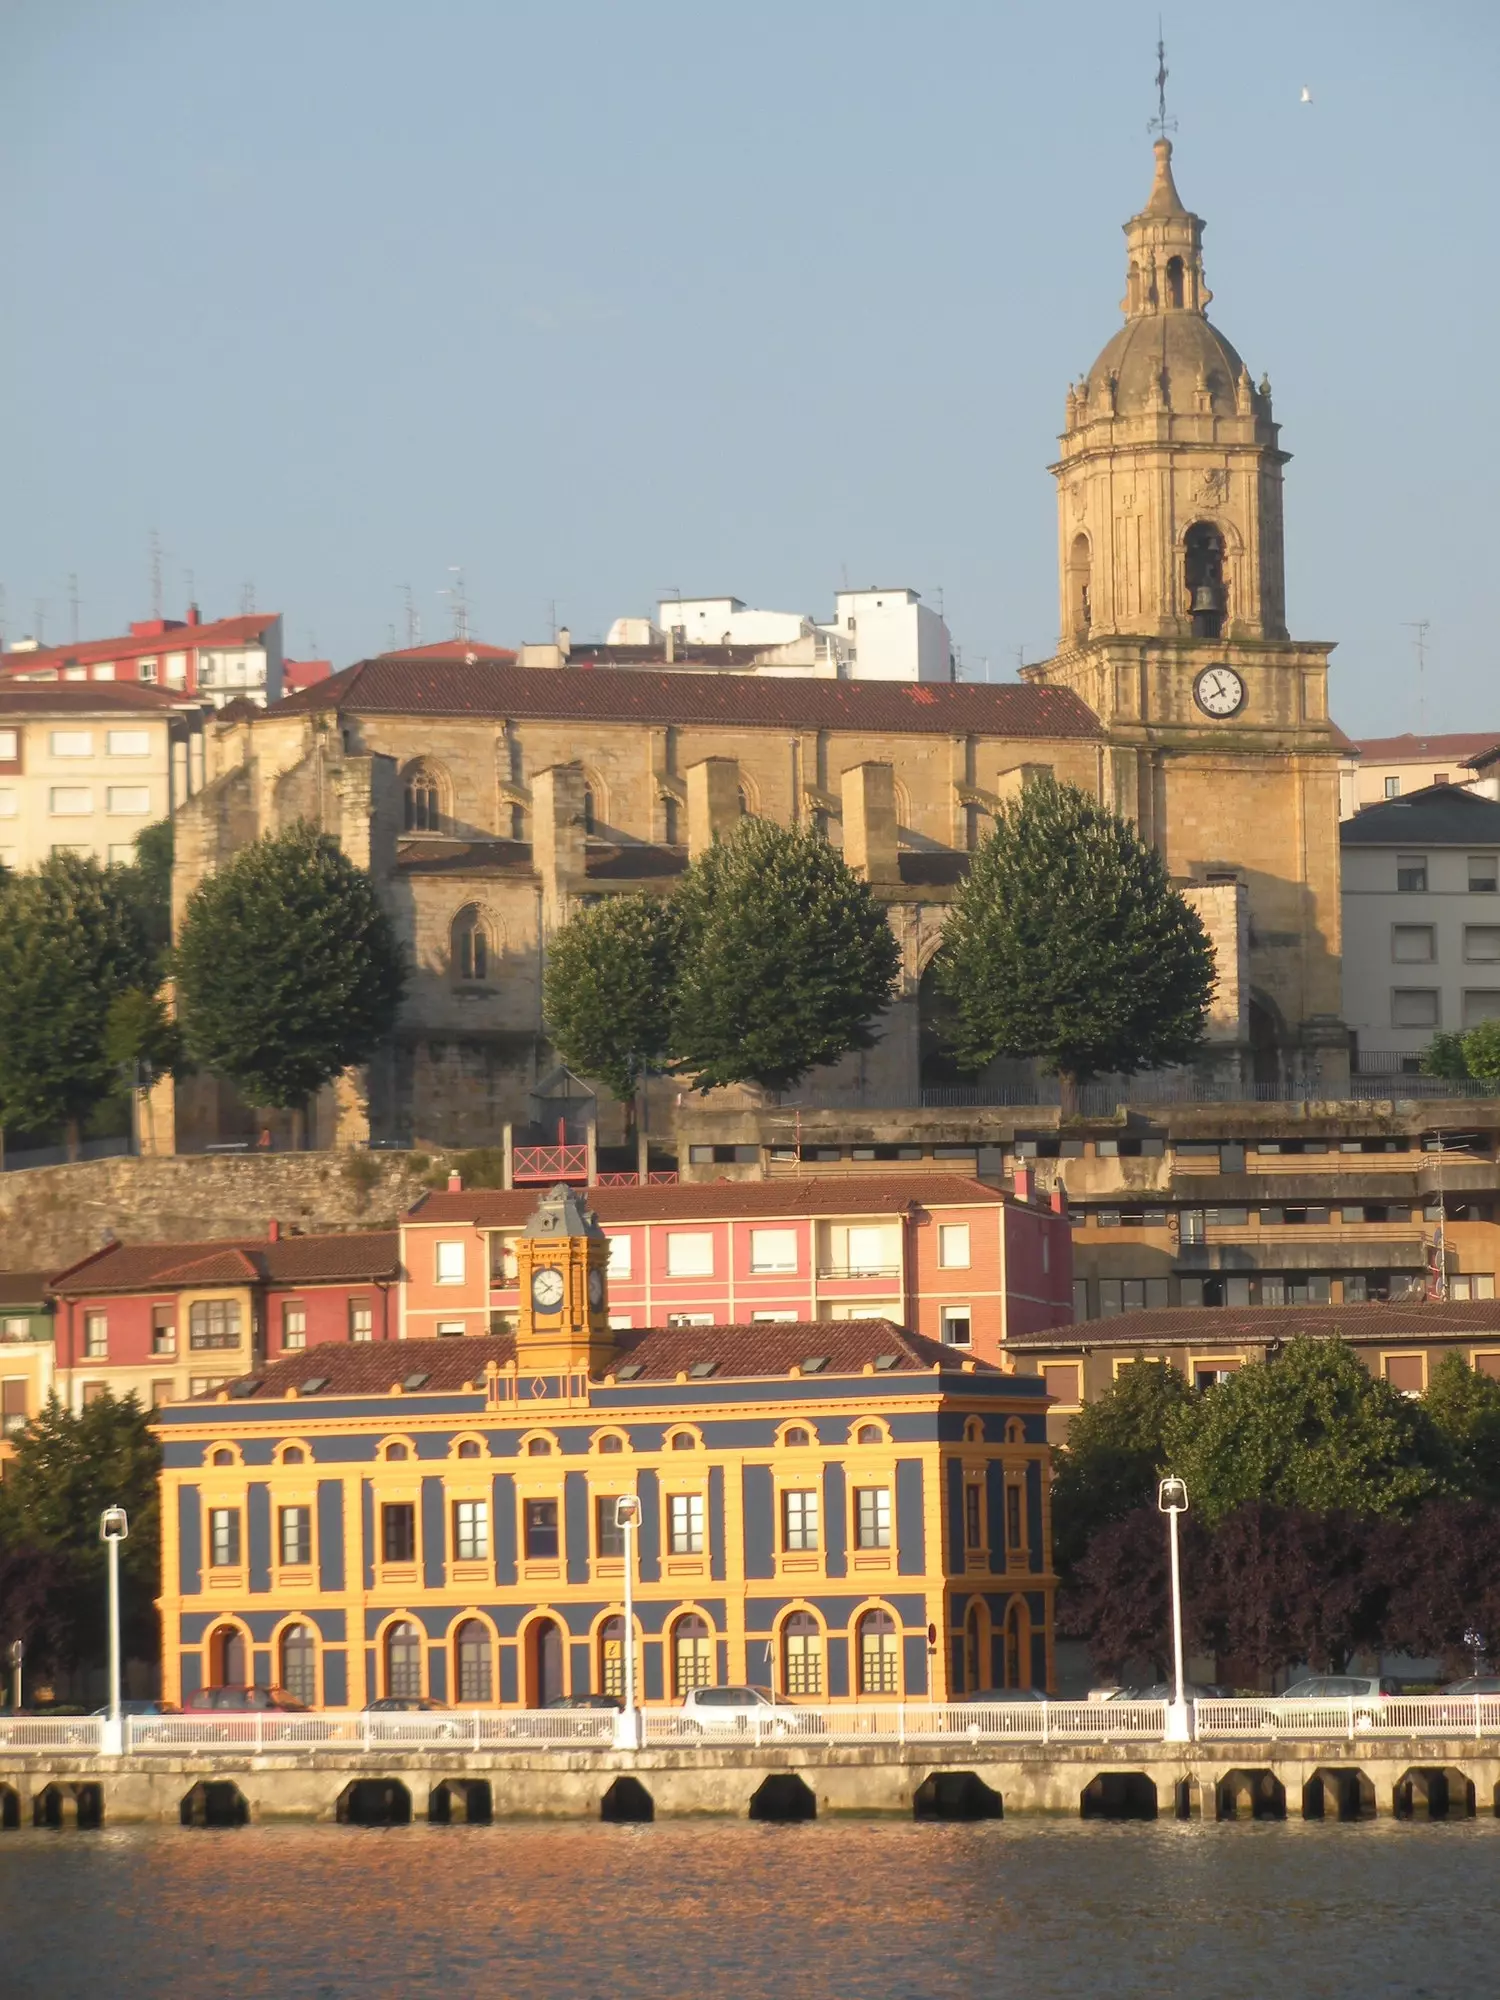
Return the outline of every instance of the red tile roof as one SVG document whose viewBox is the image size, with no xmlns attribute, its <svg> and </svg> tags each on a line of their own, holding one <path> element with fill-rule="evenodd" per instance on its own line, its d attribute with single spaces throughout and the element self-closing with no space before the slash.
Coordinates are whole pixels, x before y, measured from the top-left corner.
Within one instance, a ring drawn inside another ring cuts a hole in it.
<svg viewBox="0 0 1500 2000">
<path fill-rule="evenodd" d="M 449 639 L 418 647 L 399 649 L 379 656 L 383 660 L 407 661 L 443 661 L 464 663 L 474 661 L 514 662 L 517 656 L 515 650 L 497 647 L 472 639 Z"/>
<path fill-rule="evenodd" d="M 914 1206 L 925 1208 L 964 1205 L 1002 1206 L 1010 1197 L 1002 1190 L 961 1174 L 876 1172 L 862 1174 L 791 1177 L 761 1182 L 719 1182 L 587 1189 L 587 1202 L 604 1224 L 750 1218 L 790 1218 L 853 1214 L 894 1216 Z M 405 1220 L 418 1224 L 472 1223 L 485 1228 L 523 1225 L 537 1205 L 540 1189 L 520 1189 L 511 1191 L 478 1189 L 456 1193 L 440 1190 L 423 1197 Z"/>
<path fill-rule="evenodd" d="M 170 1289 L 186 1285 L 293 1284 L 394 1280 L 399 1273 L 398 1238 L 393 1230 L 326 1235 L 234 1240 L 224 1242 L 113 1244 L 57 1274 L 49 1288 L 64 1295 Z"/>
<path fill-rule="evenodd" d="M 340 709 L 358 713 L 506 717 L 548 720 L 788 728 L 823 728 L 892 733 L 975 733 L 993 737 L 1098 738 L 1103 732 L 1097 717 L 1072 691 L 1019 685 L 839 681 L 707 674 L 594 671 L 584 667 L 529 669 L 490 659 L 462 662 L 386 656 L 362 662 L 275 705 L 278 714 Z"/>
<path fill-rule="evenodd" d="M 13 717 L 44 716 L 61 712 L 69 714 L 157 714 L 200 709 L 206 705 L 203 697 L 132 682 L 67 682 L 21 683 L 0 678 L 0 713 Z"/>
<path fill-rule="evenodd" d="M 209 623 L 173 625 L 163 632 L 144 636 L 134 634 L 0 655 L 0 674 L 27 674 L 40 668 L 158 656 L 164 653 L 232 647 L 259 639 L 279 618 L 277 613 L 251 613 Z"/>
<path fill-rule="evenodd" d="M 1297 1338 L 1343 1338 L 1349 1341 L 1413 1341 L 1500 1333 L 1500 1300 L 1444 1303 L 1373 1303 L 1325 1306 L 1168 1308 L 1133 1312 L 1007 1339 L 1007 1350 L 1034 1351 L 1068 1347 L 1136 1346 L 1142 1343 L 1184 1344 L 1197 1348 L 1234 1343 L 1265 1344 Z"/>
<path fill-rule="evenodd" d="M 818 1377 L 860 1375 L 884 1356 L 896 1356 L 881 1373 L 909 1373 L 942 1367 L 996 1377 L 1002 1370 L 881 1319 L 619 1330 L 613 1369 L 634 1364 L 642 1370 L 630 1382 L 673 1382 L 697 1363 L 718 1362 L 710 1381 L 790 1377 L 810 1357 L 827 1357 Z M 414 1373 L 426 1376 L 419 1390 L 443 1394 L 481 1383 L 490 1361 L 504 1369 L 517 1359 L 513 1336 L 368 1343 L 326 1342 L 269 1365 L 253 1377 L 255 1398 L 268 1401 L 321 1376 L 326 1384 L 312 1395 L 383 1394 Z M 197 1400 L 213 1401 L 217 1390 Z"/>
<path fill-rule="evenodd" d="M 0 1272 L 0 1307 L 13 1307 L 25 1305 L 39 1305 L 45 1301 L 48 1291 L 47 1275 L 42 1272 Z"/>
<path fill-rule="evenodd" d="M 1500 731 L 1419 736 L 1409 733 L 1388 738 L 1357 740 L 1354 746 L 1365 761 L 1380 763 L 1444 760 L 1462 765 L 1500 743 Z"/>
</svg>

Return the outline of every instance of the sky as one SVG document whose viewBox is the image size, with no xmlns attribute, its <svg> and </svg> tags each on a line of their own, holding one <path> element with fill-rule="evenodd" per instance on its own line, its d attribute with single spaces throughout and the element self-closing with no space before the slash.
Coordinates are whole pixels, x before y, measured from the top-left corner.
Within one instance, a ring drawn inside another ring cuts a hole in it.
<svg viewBox="0 0 1500 2000">
<path fill-rule="evenodd" d="M 406 638 L 407 595 L 426 640 L 448 635 L 458 565 L 474 634 L 499 645 L 546 638 L 556 622 L 585 638 L 679 590 L 830 617 L 837 587 L 907 584 L 945 610 L 969 678 L 1008 679 L 1057 643 L 1053 459 L 1066 390 L 1120 324 L 1124 223 L 1149 190 L 1157 11 L 1089 0 L 762 0 L 753 8 L 681 0 L 0 0 L 0 570 L 6 634 L 70 638 L 110 634 L 151 613 L 150 536 L 159 536 L 165 612 L 182 616 L 190 585 L 207 617 L 281 609 L 289 652 L 347 662 Z M 1179 190 L 1203 218 L 1211 316 L 1272 388 L 1287 450 L 1288 617 L 1294 637 L 1334 641 L 1333 711 L 1350 733 L 1500 728 L 1493 590 L 1497 523 L 1500 11 L 1491 0 L 1266 0 L 1254 10 L 1200 5 L 1165 23 Z M 1430 621 L 1419 677 L 1413 624 Z"/>
</svg>

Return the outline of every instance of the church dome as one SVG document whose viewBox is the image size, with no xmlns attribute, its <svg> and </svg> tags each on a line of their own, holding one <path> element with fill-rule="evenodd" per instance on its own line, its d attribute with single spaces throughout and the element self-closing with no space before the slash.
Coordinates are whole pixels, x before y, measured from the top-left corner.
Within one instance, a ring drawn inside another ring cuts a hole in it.
<svg viewBox="0 0 1500 2000">
<path fill-rule="evenodd" d="M 1203 408 L 1197 396 L 1206 389 L 1213 414 L 1234 414 L 1237 407 L 1237 386 L 1245 366 L 1235 348 L 1201 313 L 1181 309 L 1130 317 L 1103 349 L 1088 373 L 1089 409 L 1093 413 L 1109 408 L 1108 385 L 1114 379 L 1114 409 L 1121 417 L 1164 406 L 1180 413 Z"/>
</svg>

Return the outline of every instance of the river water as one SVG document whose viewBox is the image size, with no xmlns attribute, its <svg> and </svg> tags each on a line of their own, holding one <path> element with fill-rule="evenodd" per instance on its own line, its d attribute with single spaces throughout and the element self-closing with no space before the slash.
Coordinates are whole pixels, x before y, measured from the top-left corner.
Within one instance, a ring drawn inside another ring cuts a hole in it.
<svg viewBox="0 0 1500 2000">
<path fill-rule="evenodd" d="M 890 1823 L 580 1825 L 116 1831 L 0 1834 L 0 1993 L 8 2000 L 260 2000 L 374 2000 L 441 1995 L 453 2000 L 909 2000 L 1063 2000 L 1082 1995 L 1163 2000 L 1488 1995 L 1500 1977 L 1500 1827 L 1493 1819 L 1454 1824 Z"/>
</svg>

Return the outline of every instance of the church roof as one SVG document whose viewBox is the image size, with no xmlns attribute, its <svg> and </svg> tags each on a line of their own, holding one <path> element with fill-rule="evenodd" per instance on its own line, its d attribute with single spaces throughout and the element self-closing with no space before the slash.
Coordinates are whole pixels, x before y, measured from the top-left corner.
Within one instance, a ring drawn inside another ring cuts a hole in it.
<svg viewBox="0 0 1500 2000">
<path fill-rule="evenodd" d="M 994 737 L 1097 738 L 1103 730 L 1092 710 L 1071 690 L 1016 684 L 831 681 L 826 679 L 592 669 L 586 667 L 522 668 L 501 660 L 454 661 L 377 658 L 364 661 L 272 705 L 271 716 L 338 710 L 367 714 L 463 716 L 650 724 L 835 729 L 889 733 L 973 733 Z"/>
<path fill-rule="evenodd" d="M 612 1373 L 630 1385 L 767 1378 L 862 1376 L 867 1367 L 879 1374 L 906 1374 L 943 1369 L 1011 1380 L 997 1367 L 880 1319 L 840 1321 L 786 1322 L 617 1330 L 614 1357 L 597 1379 Z M 281 1400 L 294 1390 L 300 1399 L 384 1395 L 399 1384 L 406 1393 L 454 1393 L 481 1388 L 489 1364 L 507 1370 L 517 1359 L 515 1337 L 435 1338 L 373 1343 L 326 1342 L 282 1359 L 226 1387 L 232 1402 Z M 211 1391 L 197 1401 L 212 1401 L 219 1391 Z M 546 1402 L 531 1405 L 543 1417 Z"/>
<path fill-rule="evenodd" d="M 1115 377 L 1115 404 L 1118 415 L 1134 415 L 1150 406 L 1163 380 L 1170 408 L 1180 413 L 1192 411 L 1200 377 L 1208 391 L 1213 412 L 1228 415 L 1236 411 L 1236 385 L 1245 364 L 1230 342 L 1199 312 L 1168 311 L 1129 318 L 1098 355 L 1088 376 L 1090 413 L 1107 409 L 1105 390 L 1109 377 Z"/>
</svg>

